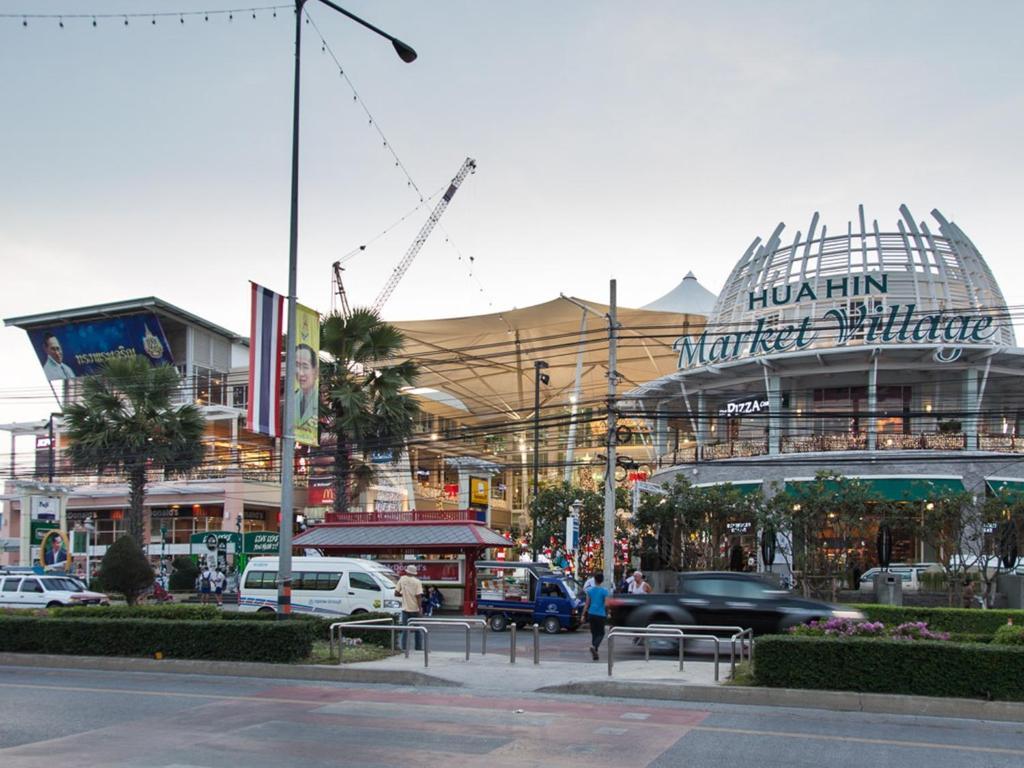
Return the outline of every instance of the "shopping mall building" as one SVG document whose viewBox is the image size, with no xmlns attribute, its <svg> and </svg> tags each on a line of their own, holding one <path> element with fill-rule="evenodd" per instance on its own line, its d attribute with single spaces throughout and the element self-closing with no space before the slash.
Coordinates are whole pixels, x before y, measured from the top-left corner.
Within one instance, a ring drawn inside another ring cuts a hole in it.
<svg viewBox="0 0 1024 768">
<path fill-rule="evenodd" d="M 982 496 L 994 488 L 1024 486 L 1024 440 L 1019 437 L 1024 411 L 1024 350 L 1018 348 L 1002 291 L 982 256 L 961 228 L 933 210 L 934 223 L 916 221 L 904 206 L 894 227 L 866 220 L 862 208 L 856 220 L 830 232 L 813 216 L 807 231 L 785 236 L 782 223 L 765 241 L 755 240 L 737 262 L 704 326 L 676 339 L 677 369 L 625 394 L 657 427 L 657 482 L 668 481 L 680 474 L 695 485 L 732 484 L 742 489 L 759 489 L 769 496 L 782 488 L 807 481 L 823 470 L 863 479 L 884 497 L 898 502 L 923 498 L 931 487 L 957 488 Z M 923 544 L 908 537 L 897 545 L 897 556 L 909 559 L 932 559 Z"/>
</svg>

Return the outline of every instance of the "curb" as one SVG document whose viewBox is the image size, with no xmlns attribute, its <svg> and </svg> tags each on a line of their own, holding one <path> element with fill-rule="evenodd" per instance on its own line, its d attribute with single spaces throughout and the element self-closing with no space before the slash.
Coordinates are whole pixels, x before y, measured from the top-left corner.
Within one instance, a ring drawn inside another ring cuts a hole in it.
<svg viewBox="0 0 1024 768">
<path fill-rule="evenodd" d="M 399 670 L 376 670 L 339 666 L 317 665 L 296 665 L 224 661 L 137 658 L 0 653 L 0 666 L 116 671 L 303 680 L 323 682 L 344 682 L 409 686 L 461 687 L 460 683 L 418 672 Z"/>
<path fill-rule="evenodd" d="M 998 721 L 1024 722 L 1024 703 L 1016 702 L 851 692 L 736 686 L 688 686 L 657 683 L 602 682 L 581 682 L 547 686 L 537 689 L 537 693 L 546 693 L 743 705 L 804 708 L 884 714 Z"/>
</svg>

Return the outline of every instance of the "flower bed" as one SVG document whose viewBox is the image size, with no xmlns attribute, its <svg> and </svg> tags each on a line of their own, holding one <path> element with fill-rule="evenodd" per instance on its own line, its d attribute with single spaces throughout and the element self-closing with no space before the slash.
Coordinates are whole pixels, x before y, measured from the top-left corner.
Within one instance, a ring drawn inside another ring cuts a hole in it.
<svg viewBox="0 0 1024 768">
<path fill-rule="evenodd" d="M 862 621 L 838 618 L 832 618 L 825 621 L 815 621 L 793 627 L 788 630 L 789 634 L 805 637 L 834 637 L 839 638 L 860 637 L 902 640 L 931 640 L 946 641 L 950 639 L 949 633 L 932 631 L 924 621 L 911 621 L 888 627 L 880 621 Z"/>
</svg>

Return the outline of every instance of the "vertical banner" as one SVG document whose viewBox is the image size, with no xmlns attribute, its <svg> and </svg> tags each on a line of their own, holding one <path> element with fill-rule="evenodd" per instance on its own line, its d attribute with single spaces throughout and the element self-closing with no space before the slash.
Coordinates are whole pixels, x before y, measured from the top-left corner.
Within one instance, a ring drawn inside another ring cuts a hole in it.
<svg viewBox="0 0 1024 768">
<path fill-rule="evenodd" d="M 252 291 L 249 363 L 249 394 L 246 426 L 251 432 L 279 437 L 281 433 L 280 415 L 281 411 L 280 383 L 281 379 L 281 349 L 284 297 L 252 282 Z"/>
<path fill-rule="evenodd" d="M 297 443 L 312 446 L 318 446 L 319 402 L 320 397 L 319 380 L 320 319 L 318 312 L 301 305 L 296 305 L 296 331 L 292 336 L 296 345 L 296 378 L 293 385 L 295 389 L 295 404 L 294 435 Z"/>
</svg>

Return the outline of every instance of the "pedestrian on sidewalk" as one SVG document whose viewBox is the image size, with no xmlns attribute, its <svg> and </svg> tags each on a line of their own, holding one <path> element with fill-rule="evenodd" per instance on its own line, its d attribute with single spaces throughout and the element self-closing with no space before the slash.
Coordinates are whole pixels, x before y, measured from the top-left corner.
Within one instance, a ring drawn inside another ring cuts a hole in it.
<svg viewBox="0 0 1024 768">
<path fill-rule="evenodd" d="M 600 572 L 594 575 L 595 585 L 586 591 L 586 599 L 584 609 L 585 614 L 589 616 L 589 624 L 592 638 L 592 642 L 589 649 L 594 661 L 599 659 L 598 649 L 605 635 L 605 626 L 607 617 L 606 600 L 609 594 L 608 589 L 603 586 L 604 574 Z"/>
<path fill-rule="evenodd" d="M 217 607 L 223 607 L 223 594 L 226 583 L 226 576 L 219 568 L 211 573 L 211 583 L 215 596 Z"/>
<path fill-rule="evenodd" d="M 408 624 L 410 620 L 419 618 L 421 610 L 421 602 L 424 592 L 422 582 L 416 577 L 417 569 L 415 565 L 408 565 L 405 569 L 405 575 L 401 576 L 396 585 L 395 595 L 401 598 L 400 624 L 404 626 Z M 400 649 L 405 652 L 408 632 L 402 632 L 400 639 Z M 415 650 L 421 650 L 422 646 L 421 634 L 417 632 L 415 638 Z"/>
<path fill-rule="evenodd" d="M 201 572 L 198 580 L 200 601 L 203 605 L 208 603 L 212 590 L 212 575 L 209 566 L 205 566 Z"/>
</svg>

